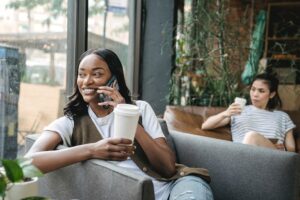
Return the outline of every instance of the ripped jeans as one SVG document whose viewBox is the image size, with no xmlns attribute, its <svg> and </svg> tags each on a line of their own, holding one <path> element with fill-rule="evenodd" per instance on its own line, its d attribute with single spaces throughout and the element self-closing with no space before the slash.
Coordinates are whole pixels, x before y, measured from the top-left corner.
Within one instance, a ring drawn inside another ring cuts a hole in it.
<svg viewBox="0 0 300 200">
<path fill-rule="evenodd" d="M 189 175 L 191 176 L 186 176 L 178 179 L 172 183 L 171 187 L 171 191 L 168 200 L 213 200 L 213 196 L 212 191 L 208 183 L 206 182 L 202 179 L 198 177 Z"/>
</svg>

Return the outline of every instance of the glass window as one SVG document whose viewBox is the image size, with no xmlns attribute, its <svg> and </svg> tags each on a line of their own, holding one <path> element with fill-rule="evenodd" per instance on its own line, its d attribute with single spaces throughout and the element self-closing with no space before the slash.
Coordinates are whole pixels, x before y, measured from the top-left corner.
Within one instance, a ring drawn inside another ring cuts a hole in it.
<svg viewBox="0 0 300 200">
<path fill-rule="evenodd" d="M 0 21 L 1 25 L 0 34 L 0 120 L 0 157 L 13 158 L 18 138 L 18 143 L 22 145 L 26 134 L 39 132 L 48 124 L 62 114 L 61 109 L 64 97 L 66 71 L 67 23 L 67 0 L 31 1 L 33 0 L 0 0 Z"/>
<path fill-rule="evenodd" d="M 88 48 L 107 48 L 113 50 L 119 57 L 123 65 L 126 79 L 129 88 L 132 92 L 133 76 L 133 57 L 131 52 L 133 52 L 133 46 L 134 24 L 134 11 L 135 1 L 129 0 L 89 0 L 88 23 Z"/>
</svg>

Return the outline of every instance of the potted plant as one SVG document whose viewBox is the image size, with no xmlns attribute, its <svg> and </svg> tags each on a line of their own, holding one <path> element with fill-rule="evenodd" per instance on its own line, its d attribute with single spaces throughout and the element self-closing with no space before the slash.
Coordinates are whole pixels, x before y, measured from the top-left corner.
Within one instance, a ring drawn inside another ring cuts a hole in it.
<svg viewBox="0 0 300 200">
<path fill-rule="evenodd" d="M 42 197 L 37 197 L 38 193 L 37 182 L 37 178 L 43 175 L 40 170 L 30 163 L 33 160 L 26 158 L 22 158 L 15 160 L 1 160 L 3 168 L 1 168 L 0 173 L 0 196 L 4 200 L 4 199 L 8 200 L 23 199 L 31 200 L 46 199 Z"/>
</svg>

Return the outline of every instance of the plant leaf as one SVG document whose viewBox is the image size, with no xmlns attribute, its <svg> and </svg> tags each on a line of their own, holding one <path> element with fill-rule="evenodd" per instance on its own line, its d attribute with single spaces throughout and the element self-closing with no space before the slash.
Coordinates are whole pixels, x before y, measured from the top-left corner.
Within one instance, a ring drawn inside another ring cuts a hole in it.
<svg viewBox="0 0 300 200">
<path fill-rule="evenodd" d="M 0 172 L 0 195 L 2 198 L 5 194 L 5 192 L 7 185 L 7 184 L 5 180 L 5 178 Z"/>
<path fill-rule="evenodd" d="M 17 160 L 21 168 L 22 168 L 27 165 L 31 165 L 32 161 L 32 159 L 30 158 L 18 158 Z"/>
<path fill-rule="evenodd" d="M 12 182 L 17 182 L 23 179 L 24 177 L 22 169 L 19 164 L 17 160 L 2 160 L 2 163 L 4 167 L 7 178 Z"/>
<path fill-rule="evenodd" d="M 39 177 L 43 176 L 43 174 L 38 168 L 33 165 L 25 165 L 25 167 L 24 165 L 22 169 L 23 171 L 24 177 L 31 178 L 35 177 Z"/>
<path fill-rule="evenodd" d="M 42 176 L 43 174 L 39 169 L 32 164 L 32 159 L 30 158 L 20 158 L 19 157 L 18 162 L 22 169 L 24 176 L 25 177 L 29 178 L 38 177 Z"/>
</svg>

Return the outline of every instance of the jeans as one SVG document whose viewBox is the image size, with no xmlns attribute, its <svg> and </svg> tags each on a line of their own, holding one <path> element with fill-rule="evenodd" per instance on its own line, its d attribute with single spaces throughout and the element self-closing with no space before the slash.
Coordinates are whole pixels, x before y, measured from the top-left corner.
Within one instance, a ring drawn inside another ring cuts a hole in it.
<svg viewBox="0 0 300 200">
<path fill-rule="evenodd" d="M 168 199 L 171 200 L 213 200 L 213 195 L 210 187 L 209 184 L 202 179 L 198 177 L 189 175 L 191 176 L 186 176 L 178 179 L 172 183 L 171 187 L 171 191 Z"/>
</svg>

